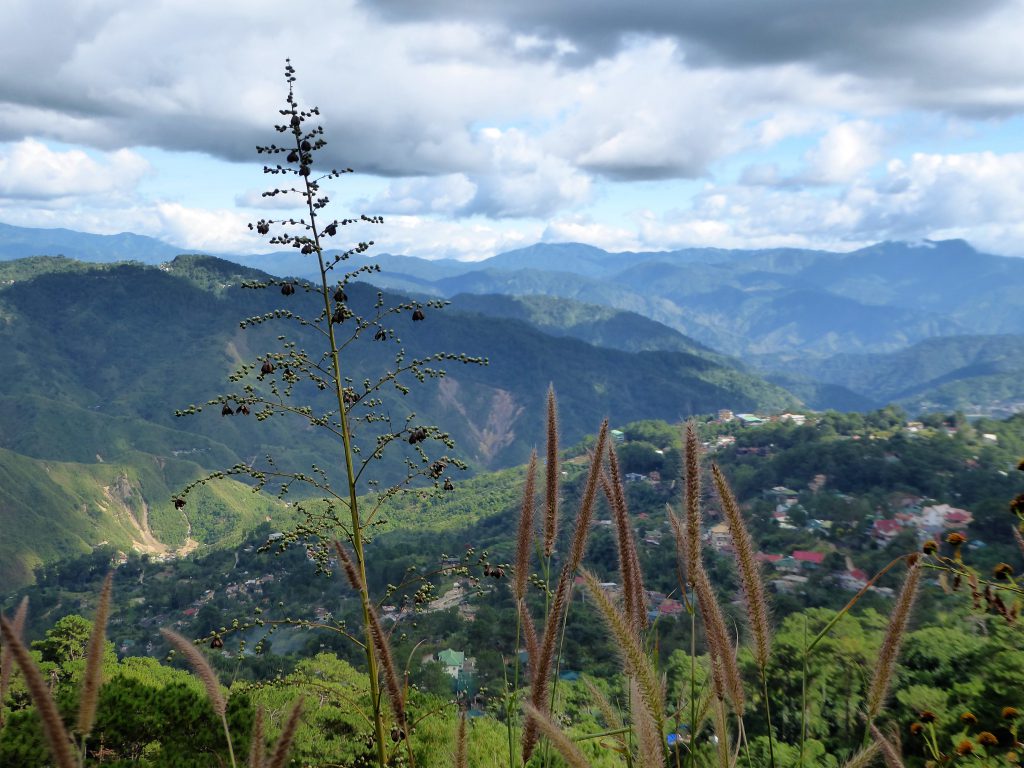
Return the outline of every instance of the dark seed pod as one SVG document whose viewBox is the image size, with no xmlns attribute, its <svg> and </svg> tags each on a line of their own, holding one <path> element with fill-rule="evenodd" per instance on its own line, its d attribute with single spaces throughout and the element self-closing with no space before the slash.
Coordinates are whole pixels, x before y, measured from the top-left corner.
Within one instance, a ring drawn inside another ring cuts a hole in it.
<svg viewBox="0 0 1024 768">
<path fill-rule="evenodd" d="M 298 162 L 299 157 L 297 152 L 293 149 L 288 155 L 286 159 L 290 163 L 294 163 Z"/>
<path fill-rule="evenodd" d="M 297 115 L 293 115 L 290 122 L 291 126 L 296 127 L 301 124 L 301 118 Z"/>
<path fill-rule="evenodd" d="M 435 479 L 439 478 L 446 468 L 446 463 L 440 460 L 433 463 L 430 468 L 430 473 L 431 477 Z"/>
<path fill-rule="evenodd" d="M 307 178 L 310 174 L 310 167 L 307 165 L 302 165 L 299 170 L 299 175 Z"/>
<path fill-rule="evenodd" d="M 222 638 L 218 635 L 214 635 L 210 643 L 210 648 L 215 649 L 220 649 L 224 647 L 224 643 Z"/>
<path fill-rule="evenodd" d="M 243 404 L 236 410 L 236 414 L 249 415 L 250 411 L 247 405 Z"/>
<path fill-rule="evenodd" d="M 425 315 L 421 308 L 417 308 L 413 311 L 412 318 L 413 321 L 421 321 L 425 320 Z"/>
<path fill-rule="evenodd" d="M 337 234 L 337 228 L 336 224 L 332 223 L 324 227 L 324 232 L 327 236 L 332 237 Z"/>
<path fill-rule="evenodd" d="M 411 431 L 408 440 L 409 444 L 415 444 L 424 441 L 427 437 L 427 433 L 425 429 L 421 427 L 417 427 Z"/>
<path fill-rule="evenodd" d="M 311 150 L 312 146 L 308 140 L 303 140 L 300 145 L 300 147 L 303 152 L 307 152 Z"/>
<path fill-rule="evenodd" d="M 382 328 L 378 328 L 374 335 L 374 339 L 378 341 L 382 341 L 386 340 L 387 336 L 386 331 Z"/>
<path fill-rule="evenodd" d="M 295 290 L 293 285 L 290 283 L 284 283 L 281 287 L 281 291 L 282 295 L 288 296 L 294 294 Z"/>
<path fill-rule="evenodd" d="M 265 375 L 272 373 L 276 369 L 272 362 L 268 360 L 269 361 L 264 362 L 261 368 L 261 373 Z"/>
<path fill-rule="evenodd" d="M 232 408 L 226 403 L 222 406 L 222 416 L 232 415 L 234 412 Z"/>
<path fill-rule="evenodd" d="M 336 324 L 344 322 L 346 315 L 343 307 L 339 305 L 335 310 L 332 316 L 331 321 Z"/>
<path fill-rule="evenodd" d="M 333 295 L 333 299 L 337 302 L 345 302 L 348 298 L 346 293 L 340 285 L 335 291 Z"/>
<path fill-rule="evenodd" d="M 179 510 L 183 508 L 186 504 L 185 498 L 174 498 L 173 503 L 174 507 Z"/>
<path fill-rule="evenodd" d="M 450 491 L 454 490 L 454 485 L 450 478 L 446 478 L 443 487 L 445 491 Z"/>
</svg>

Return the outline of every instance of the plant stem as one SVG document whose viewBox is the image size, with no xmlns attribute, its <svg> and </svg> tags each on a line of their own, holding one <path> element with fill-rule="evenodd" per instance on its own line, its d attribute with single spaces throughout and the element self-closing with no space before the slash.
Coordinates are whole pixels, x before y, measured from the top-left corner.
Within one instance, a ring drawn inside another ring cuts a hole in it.
<svg viewBox="0 0 1024 768">
<path fill-rule="evenodd" d="M 762 690 L 764 701 L 767 729 L 770 763 L 771 768 L 775 768 L 774 743 L 774 737 L 771 716 L 770 700 L 768 694 L 766 670 L 762 667 L 761 674 Z"/>
<path fill-rule="evenodd" d="M 338 405 L 349 499 L 349 508 L 351 520 L 351 537 L 356 566 L 360 579 L 360 598 L 363 617 L 368 677 L 373 713 L 377 761 L 380 768 L 384 768 L 388 764 L 384 736 L 384 727 L 378 666 L 375 654 L 370 620 L 371 604 L 367 582 L 362 534 L 362 522 L 360 518 L 350 429 L 344 394 L 344 383 L 340 368 L 340 357 L 332 320 L 331 297 L 328 284 L 328 278 L 316 222 L 315 195 L 307 175 L 304 179 L 306 189 L 305 198 L 310 215 L 310 228 L 313 236 L 320 274 L 320 292 L 323 300 L 331 358 L 333 384 Z M 299 131 L 295 130 L 296 151 L 301 152 Z"/>
<path fill-rule="evenodd" d="M 227 722 L 226 713 L 221 715 L 221 719 L 226 740 L 229 752 L 230 761 L 233 768 L 237 768 L 232 742 Z M 84 739 L 83 741 L 83 766 L 84 764 Z"/>
</svg>

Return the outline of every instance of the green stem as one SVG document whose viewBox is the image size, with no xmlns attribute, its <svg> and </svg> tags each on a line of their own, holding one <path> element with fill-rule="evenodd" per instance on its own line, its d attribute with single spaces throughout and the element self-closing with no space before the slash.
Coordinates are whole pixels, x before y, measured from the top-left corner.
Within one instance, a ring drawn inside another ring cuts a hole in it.
<svg viewBox="0 0 1024 768">
<path fill-rule="evenodd" d="M 761 673 L 762 690 L 763 694 L 766 719 L 769 750 L 770 768 L 775 768 L 774 743 L 774 738 L 771 714 L 770 701 L 768 693 L 766 670 L 762 668 Z"/>
<path fill-rule="evenodd" d="M 691 624 L 690 663 L 690 707 L 691 713 L 689 727 L 689 741 L 690 747 L 687 761 L 691 766 L 695 765 L 696 727 L 697 708 L 696 687 L 696 612 L 691 602 L 689 609 Z"/>
<path fill-rule="evenodd" d="M 807 634 L 807 618 L 804 614 L 803 641 L 804 648 L 802 659 L 801 698 L 801 729 L 799 759 L 799 767 L 803 768 L 807 727 L 807 661 L 808 657 Z"/>
<path fill-rule="evenodd" d="M 310 216 L 310 229 L 313 236 L 320 274 L 320 291 L 323 301 L 330 351 L 334 389 L 338 405 L 349 499 L 352 544 L 360 581 L 359 589 L 365 636 L 365 652 L 368 669 L 367 673 L 373 707 L 375 739 L 378 765 L 383 768 L 388 764 L 386 749 L 378 665 L 374 649 L 370 616 L 372 608 L 366 576 L 365 560 L 353 457 L 352 443 L 346 404 L 344 398 L 344 383 L 340 368 L 340 356 L 332 320 L 331 299 L 326 268 L 316 223 L 315 196 L 307 175 L 304 179 L 306 192 L 305 197 Z M 298 126 L 294 131 L 297 152 L 301 152 L 301 136 Z"/>
<path fill-rule="evenodd" d="M 221 715 L 221 719 L 226 740 L 229 752 L 230 761 L 233 768 L 237 768 L 232 742 L 225 713 Z M 84 764 L 84 752 L 83 754 L 83 766 Z M 84 739 L 83 741 L 83 752 L 84 750 Z"/>
</svg>

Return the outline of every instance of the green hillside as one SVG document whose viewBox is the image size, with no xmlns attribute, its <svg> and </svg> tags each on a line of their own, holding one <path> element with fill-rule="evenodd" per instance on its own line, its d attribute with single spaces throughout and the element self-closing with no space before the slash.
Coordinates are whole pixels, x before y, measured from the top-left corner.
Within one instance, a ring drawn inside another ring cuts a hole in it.
<svg viewBox="0 0 1024 768">
<path fill-rule="evenodd" d="M 0 539 L 0 582 L 6 591 L 29 581 L 35 565 L 78 552 L 87 552 L 104 542 L 125 552 L 135 551 L 161 556 L 192 551 L 199 543 L 208 545 L 233 543 L 269 515 L 279 519 L 288 512 L 284 506 L 264 496 L 254 496 L 248 488 L 234 481 L 225 481 L 195 493 L 184 510 L 176 510 L 171 501 L 173 491 L 201 474 L 193 462 L 132 452 L 123 454 L 117 462 L 73 463 L 34 459 L 0 447 L 0 523 L 5 533 Z"/>
</svg>

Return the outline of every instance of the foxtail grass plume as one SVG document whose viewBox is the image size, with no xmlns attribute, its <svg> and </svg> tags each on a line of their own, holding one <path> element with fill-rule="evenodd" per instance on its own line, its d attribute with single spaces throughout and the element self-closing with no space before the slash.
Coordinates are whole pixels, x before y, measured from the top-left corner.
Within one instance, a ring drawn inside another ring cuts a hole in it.
<svg viewBox="0 0 1024 768">
<path fill-rule="evenodd" d="M 754 656 L 762 675 L 767 667 L 771 649 L 771 635 L 768 604 L 760 571 L 755 556 L 753 542 L 743 520 L 738 504 L 723 474 L 717 465 L 712 464 L 712 471 L 715 483 L 729 529 L 747 615 L 754 642 L 753 646 Z"/>
<path fill-rule="evenodd" d="M 375 654 L 381 668 L 388 693 L 388 699 L 397 724 L 404 735 L 408 736 L 404 696 L 392 655 L 388 639 L 380 623 L 379 618 L 372 604 L 368 604 L 366 613 L 369 623 L 370 636 Z M 339 541 L 335 541 L 334 546 L 350 584 L 355 591 L 362 592 L 362 582 L 353 559 L 346 549 Z"/>
<path fill-rule="evenodd" d="M 605 695 L 593 682 L 589 677 L 584 677 L 583 682 L 590 695 L 592 704 L 596 705 L 602 716 L 607 730 L 617 732 L 612 735 L 623 751 L 627 748 L 622 718 Z"/>
<path fill-rule="evenodd" d="M 547 401 L 547 418 L 546 422 L 547 432 L 546 459 L 546 497 L 544 539 L 544 556 L 549 559 L 553 553 L 558 524 L 558 497 L 559 475 L 558 446 L 559 442 L 557 415 L 557 405 L 553 386 L 549 386 Z"/>
<path fill-rule="evenodd" d="M 108 573 L 102 586 L 87 650 L 87 662 L 81 689 L 77 729 L 82 738 L 89 735 L 94 724 L 102 675 L 102 658 L 106 635 L 105 631 L 109 613 L 113 574 Z"/>
<path fill-rule="evenodd" d="M 517 544 L 515 566 L 514 593 L 516 600 L 522 600 L 525 594 L 529 570 L 530 552 L 533 535 L 533 527 L 537 454 L 534 450 L 530 456 L 523 496 L 519 526 L 517 536 Z"/>
<path fill-rule="evenodd" d="M 601 588 L 598 579 L 591 571 L 584 570 L 582 574 L 587 588 L 598 610 L 610 631 L 623 661 L 624 670 L 627 675 L 636 679 L 647 711 L 660 732 L 664 721 L 663 690 L 656 673 L 643 649 L 640 637 L 633 627 L 628 624 L 622 612 L 617 609 Z"/>
<path fill-rule="evenodd" d="M 591 768 L 590 764 L 574 741 L 567 736 L 554 722 L 545 710 L 538 708 L 529 702 L 524 702 L 523 707 L 528 717 L 528 721 L 536 723 L 537 727 L 547 738 L 571 768 Z"/>
<path fill-rule="evenodd" d="M 608 423 L 606 419 L 601 425 L 591 460 L 591 464 L 568 557 L 561 570 L 540 643 L 539 657 L 531 670 L 531 700 L 535 709 L 544 710 L 548 705 L 550 675 L 553 665 L 557 637 L 562 623 L 573 578 L 583 556 L 592 518 L 598 482 L 602 469 L 602 459 L 607 439 Z M 524 727 L 522 744 L 524 762 L 528 760 L 536 746 L 537 732 L 536 724 L 529 715 Z"/>
<path fill-rule="evenodd" d="M 901 646 L 906 632 L 919 584 L 921 565 L 915 554 L 910 560 L 908 572 L 900 592 L 896 600 L 875 666 L 875 671 L 867 695 L 867 720 L 870 725 L 877 716 L 886 700 Z"/>
<path fill-rule="evenodd" d="M 692 580 L 692 574 L 696 571 L 700 561 L 700 531 L 701 527 L 700 492 L 700 445 L 695 426 L 692 421 L 687 423 L 685 433 L 685 471 L 686 551 L 687 580 Z"/>
<path fill-rule="evenodd" d="M 905 768 L 898 750 L 873 723 L 870 727 L 871 736 L 879 747 L 884 762 L 887 768 Z"/>
<path fill-rule="evenodd" d="M 72 752 L 72 743 L 62 721 L 55 703 L 39 670 L 12 624 L 0 614 L 0 635 L 6 648 L 21 671 L 31 698 L 39 713 L 45 738 L 52 757 L 57 768 L 77 768 L 77 764 Z"/>
<path fill-rule="evenodd" d="M 720 698 L 723 691 L 738 715 L 742 715 L 745 704 L 743 685 L 732 644 L 729 636 L 721 609 L 703 564 L 698 560 L 696 570 L 693 575 L 694 590 L 705 629 L 706 640 L 712 663 L 713 681 Z"/>
<path fill-rule="evenodd" d="M 222 718 L 226 715 L 226 700 L 222 693 L 219 682 L 213 669 L 205 657 L 192 642 L 176 632 L 165 628 L 159 631 L 168 643 L 183 656 L 190 667 L 203 684 L 209 701 L 218 716 Z"/>
<path fill-rule="evenodd" d="M 265 748 L 264 741 L 264 721 L 265 713 L 264 708 L 261 704 L 257 709 L 255 715 L 251 735 L 248 764 L 248 768 L 264 768 L 264 752 Z"/>
<path fill-rule="evenodd" d="M 650 713 L 649 708 L 644 705 L 643 695 L 635 678 L 630 680 L 630 703 L 632 726 L 637 745 L 637 765 L 641 768 L 663 768 L 665 760 L 661 730 L 656 724 Z"/>
<path fill-rule="evenodd" d="M 3 726 L 3 702 L 6 698 L 14 662 L 12 653 L 6 641 L 0 648 L 0 726 Z M 13 632 L 20 639 L 22 635 L 25 622 L 27 616 L 28 596 L 22 598 L 11 622 Z"/>
<path fill-rule="evenodd" d="M 1023 557 L 1024 555 L 1024 536 L 1021 532 L 1016 525 L 1012 529 L 1014 538 Z"/>
<path fill-rule="evenodd" d="M 608 448 L 609 466 L 608 473 L 602 473 L 602 486 L 612 511 L 617 535 L 619 568 L 622 578 L 625 607 L 629 621 L 640 631 L 647 627 L 646 607 L 643 590 L 642 572 L 639 563 L 636 544 L 623 491 L 620 468 L 614 446 L 609 444 Z"/>
<path fill-rule="evenodd" d="M 843 768 L 867 768 L 874 763 L 880 752 L 880 745 L 876 742 L 871 742 L 853 755 L 844 763 Z"/>
<path fill-rule="evenodd" d="M 304 699 L 300 696 L 293 705 L 275 747 L 267 768 L 284 768 L 298 726 L 303 705 Z"/>
</svg>

